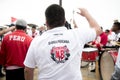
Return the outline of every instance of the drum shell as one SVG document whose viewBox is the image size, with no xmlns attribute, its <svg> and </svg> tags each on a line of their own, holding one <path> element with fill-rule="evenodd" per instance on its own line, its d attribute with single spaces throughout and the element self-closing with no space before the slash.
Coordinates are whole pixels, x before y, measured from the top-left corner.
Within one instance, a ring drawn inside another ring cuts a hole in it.
<svg viewBox="0 0 120 80">
<path fill-rule="evenodd" d="M 98 56 L 98 50 L 94 50 L 96 51 L 83 51 L 82 54 L 82 60 L 85 61 L 89 61 L 87 62 L 93 61 L 91 62 L 96 61 L 96 59 Z"/>
<path fill-rule="evenodd" d="M 118 52 L 116 50 L 112 51 L 113 50 L 109 51 L 108 51 L 113 59 L 115 65 L 117 58 Z"/>
</svg>

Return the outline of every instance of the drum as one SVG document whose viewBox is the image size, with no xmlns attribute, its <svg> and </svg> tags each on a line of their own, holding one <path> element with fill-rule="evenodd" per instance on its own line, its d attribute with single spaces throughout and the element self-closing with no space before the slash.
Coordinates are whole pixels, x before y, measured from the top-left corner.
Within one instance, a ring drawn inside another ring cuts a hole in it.
<svg viewBox="0 0 120 80">
<path fill-rule="evenodd" d="M 100 66 L 100 75 L 102 80 L 110 80 L 111 76 L 114 71 L 114 67 L 117 57 L 118 53 L 117 50 L 112 50 L 114 51 L 105 51 L 105 52 L 101 54 L 100 59 L 99 63 L 100 62 L 99 64 Z"/>
<path fill-rule="evenodd" d="M 84 61 L 91 62 L 92 60 L 92 62 L 95 61 L 96 61 L 96 59 L 98 56 L 98 52 L 97 48 L 84 48 L 82 54 L 82 61 Z"/>
</svg>

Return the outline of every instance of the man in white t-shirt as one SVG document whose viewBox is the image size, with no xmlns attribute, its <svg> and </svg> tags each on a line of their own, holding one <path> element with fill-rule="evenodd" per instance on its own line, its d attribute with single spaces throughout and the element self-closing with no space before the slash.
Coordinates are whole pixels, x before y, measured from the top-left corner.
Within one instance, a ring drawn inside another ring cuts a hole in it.
<svg viewBox="0 0 120 80">
<path fill-rule="evenodd" d="M 32 38 L 36 38 L 34 37 L 41 35 L 38 33 L 40 32 L 36 30 L 36 25 L 33 25 L 31 30 L 29 32 L 28 30 L 28 35 L 32 37 Z"/>
<path fill-rule="evenodd" d="M 91 41 L 95 39 L 97 35 L 101 34 L 102 31 L 97 23 L 91 16 L 86 9 L 80 8 L 81 13 L 77 13 L 85 17 L 89 23 L 91 27 L 92 28 L 85 29 L 79 28 L 68 30 L 67 29 L 64 25 L 65 23 L 65 14 L 64 9 L 60 6 L 56 4 L 53 4 L 47 8 L 45 14 L 46 18 L 46 22 L 48 30 L 49 31 L 44 32 L 41 36 L 37 37 L 33 40 L 27 53 L 26 60 L 25 58 L 24 65 L 26 66 L 25 69 L 25 80 L 33 80 L 33 75 L 34 69 L 37 65 L 37 67 L 39 71 L 38 76 L 38 80 L 82 80 L 81 72 L 80 69 L 81 57 L 82 51 L 84 44 Z"/>
<path fill-rule="evenodd" d="M 117 59 L 115 67 L 115 70 L 112 76 L 111 80 L 120 80 L 120 50 L 119 48 Z"/>
<path fill-rule="evenodd" d="M 115 70 L 111 78 L 111 80 L 120 80 L 120 47 L 119 49 L 117 59 L 115 67 Z M 116 41 L 120 42 L 120 22 L 116 22 L 113 24 L 112 31 L 115 32 L 116 36 L 115 37 L 115 41 Z"/>
<path fill-rule="evenodd" d="M 120 22 L 115 22 L 114 24 L 113 22 L 112 30 L 115 34 L 114 33 L 114 38 L 111 38 L 115 41 L 119 41 L 120 43 Z"/>
</svg>

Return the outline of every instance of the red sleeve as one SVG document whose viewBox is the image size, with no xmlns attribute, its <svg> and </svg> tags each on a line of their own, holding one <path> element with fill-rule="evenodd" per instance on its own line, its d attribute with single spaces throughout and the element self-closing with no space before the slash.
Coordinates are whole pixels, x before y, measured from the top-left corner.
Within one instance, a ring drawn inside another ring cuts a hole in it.
<svg viewBox="0 0 120 80">
<path fill-rule="evenodd" d="M 95 45 L 97 43 L 94 41 L 93 40 L 92 45 Z"/>
<path fill-rule="evenodd" d="M 101 48 L 100 44 L 96 44 L 96 47 L 99 49 L 97 50 L 101 50 Z"/>
<path fill-rule="evenodd" d="M 3 39 L 0 51 L 0 65 L 5 65 L 5 61 L 6 63 L 5 58 L 6 49 L 5 45 L 6 43 L 4 39 Z"/>
</svg>

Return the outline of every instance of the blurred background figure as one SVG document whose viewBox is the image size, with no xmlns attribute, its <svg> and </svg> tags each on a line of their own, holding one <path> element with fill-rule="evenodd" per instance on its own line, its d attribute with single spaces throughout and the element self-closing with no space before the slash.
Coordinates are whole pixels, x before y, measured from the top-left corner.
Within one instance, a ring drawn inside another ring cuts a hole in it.
<svg viewBox="0 0 120 80">
<path fill-rule="evenodd" d="M 104 32 L 102 27 L 101 26 L 102 34 L 101 32 L 100 36 L 97 37 L 95 41 L 94 41 L 89 44 L 96 48 L 98 48 L 99 52 L 104 45 L 105 47 L 108 41 L 108 37 L 106 33 Z"/>
<path fill-rule="evenodd" d="M 115 66 L 115 70 L 113 74 L 112 75 L 111 80 L 120 80 L 120 48 L 119 48 L 117 60 Z M 116 35 L 114 40 L 118 42 L 120 42 L 120 22 L 114 22 L 113 26 L 112 27 L 112 31 L 115 32 Z"/>
<path fill-rule="evenodd" d="M 30 31 L 28 31 L 28 35 L 33 38 L 36 38 L 34 37 L 39 36 L 39 31 L 35 28 L 38 26 L 35 25 L 30 26 L 32 27 Z"/>
<path fill-rule="evenodd" d="M 117 20 L 116 18 L 114 21 L 115 24 L 115 22 L 119 22 L 118 18 Z"/>
<path fill-rule="evenodd" d="M 15 30 L 15 26 L 12 26 L 8 28 L 4 26 L 0 26 L 0 49 L 1 51 L 1 46 L 4 35 L 5 35 L 14 30 Z M 2 65 L 0 65 L 0 77 L 4 77 L 5 76 L 2 72 Z"/>
<path fill-rule="evenodd" d="M 4 36 L 9 34 L 15 31 L 15 29 L 12 29 L 12 30 L 4 34 Z M 15 24 L 9 24 L 11 25 L 6 25 L 7 28 L 15 27 Z"/>
<path fill-rule="evenodd" d="M 47 29 L 46 30 L 46 25 L 45 23 L 43 27 L 42 25 L 39 29 L 39 34 L 42 35 Z"/>
<path fill-rule="evenodd" d="M 112 31 L 116 34 L 115 35 L 113 40 L 115 41 L 119 41 L 120 43 L 120 22 L 114 22 L 112 27 Z"/>
<path fill-rule="evenodd" d="M 106 35 L 109 35 L 110 34 L 110 30 L 106 29 L 105 31 Z"/>
<path fill-rule="evenodd" d="M 4 77 L 5 76 L 2 72 L 2 65 L 0 65 L 0 77 Z M 1 50 L 1 45 L 3 37 L 3 34 L 1 34 L 0 37 L 0 48 Z M 1 25 L 0 30 L 1 32 L 3 29 Z"/>
<path fill-rule="evenodd" d="M 4 66 L 5 66 L 6 72 L 6 80 L 24 80 L 24 67 L 23 62 L 25 58 L 27 51 L 32 40 L 32 38 L 25 33 L 27 26 L 27 25 L 26 21 L 19 19 L 21 20 L 17 20 L 15 27 L 16 27 L 16 31 L 13 32 L 5 36 L 4 36 L 1 47 L 0 54 L 0 64 Z"/>
<path fill-rule="evenodd" d="M 0 34 L 0 40 L 1 42 L 3 38 L 3 34 Z M 0 27 L 0 31 L 4 30 L 3 29 L 1 25 Z"/>
</svg>

